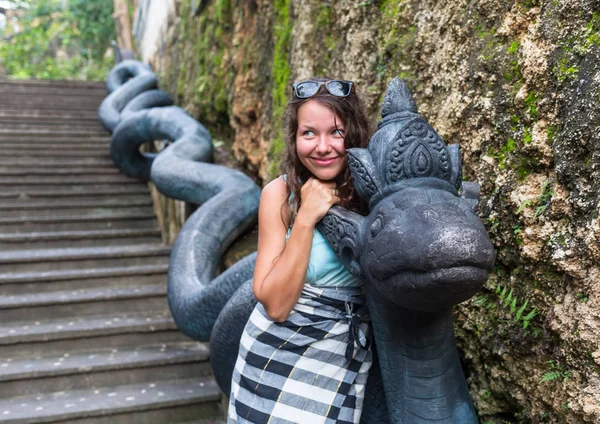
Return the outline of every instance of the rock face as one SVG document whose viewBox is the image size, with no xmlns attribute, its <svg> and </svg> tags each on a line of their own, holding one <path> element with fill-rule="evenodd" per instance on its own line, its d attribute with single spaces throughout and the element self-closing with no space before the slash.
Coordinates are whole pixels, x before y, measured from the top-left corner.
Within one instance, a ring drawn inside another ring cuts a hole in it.
<svg viewBox="0 0 600 424">
<path fill-rule="evenodd" d="M 600 222 L 598 217 L 600 157 L 600 1 L 584 0 L 451 0 L 447 1 L 265 0 L 175 0 L 175 13 L 150 63 L 161 79 L 160 86 L 213 132 L 235 156 L 238 165 L 263 184 L 277 174 L 282 145 L 282 113 L 290 93 L 289 82 L 316 74 L 355 80 L 375 123 L 387 83 L 396 75 L 407 81 L 422 113 L 447 143 L 461 143 L 465 179 L 482 183 L 480 211 L 498 254 L 495 272 L 479 296 L 455 309 L 457 336 L 470 389 L 482 423 L 593 423 L 600 422 Z"/>
</svg>

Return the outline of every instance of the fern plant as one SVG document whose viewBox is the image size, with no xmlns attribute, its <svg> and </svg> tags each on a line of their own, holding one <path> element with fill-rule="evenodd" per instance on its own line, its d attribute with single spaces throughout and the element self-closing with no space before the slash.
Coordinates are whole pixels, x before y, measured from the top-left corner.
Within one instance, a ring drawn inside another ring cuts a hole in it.
<svg viewBox="0 0 600 424">
<path fill-rule="evenodd" d="M 563 366 L 559 366 L 552 360 L 550 360 L 545 363 L 550 367 L 550 370 L 542 375 L 542 377 L 539 382 L 540 384 L 546 382 L 558 380 L 562 379 L 563 382 L 566 382 L 572 375 L 572 371 Z"/>
<path fill-rule="evenodd" d="M 528 305 L 529 300 L 527 300 L 518 308 L 518 297 L 514 295 L 513 289 L 507 292 L 507 287 L 498 284 L 495 291 L 499 296 L 499 302 L 504 309 L 508 309 L 509 313 L 513 316 L 513 321 L 522 324 L 524 330 L 528 328 L 532 319 L 538 314 L 534 307 L 528 314 L 524 315 Z"/>
</svg>

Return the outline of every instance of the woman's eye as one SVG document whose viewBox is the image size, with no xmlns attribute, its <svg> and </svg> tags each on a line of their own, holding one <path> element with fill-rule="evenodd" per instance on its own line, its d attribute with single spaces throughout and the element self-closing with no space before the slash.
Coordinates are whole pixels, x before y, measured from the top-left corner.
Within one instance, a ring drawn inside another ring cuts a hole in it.
<svg viewBox="0 0 600 424">
<path fill-rule="evenodd" d="M 315 135 L 313 131 L 307 130 L 305 131 L 304 131 L 302 135 L 305 137 L 313 137 Z"/>
<path fill-rule="evenodd" d="M 333 132 L 334 135 L 342 137 L 344 136 L 344 130 L 340 129 L 335 129 Z"/>
</svg>

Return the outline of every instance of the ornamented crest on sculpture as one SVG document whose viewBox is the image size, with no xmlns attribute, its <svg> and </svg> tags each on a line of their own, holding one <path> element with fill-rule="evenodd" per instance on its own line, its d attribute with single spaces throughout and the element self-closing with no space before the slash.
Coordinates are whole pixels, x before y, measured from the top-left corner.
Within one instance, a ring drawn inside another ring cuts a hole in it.
<svg viewBox="0 0 600 424">
<path fill-rule="evenodd" d="M 391 184 L 409 178 L 418 178 L 429 177 L 450 180 L 450 162 L 446 147 L 439 136 L 423 118 L 416 118 L 403 128 L 391 145 L 390 153 L 384 156 L 390 161 L 386 165 L 386 183 Z"/>
<path fill-rule="evenodd" d="M 405 84 L 400 80 L 394 79 L 388 89 L 382 109 L 382 120 L 376 133 L 367 149 L 348 149 L 348 163 L 354 178 L 356 187 L 360 196 L 369 201 L 371 205 L 375 204 L 386 195 L 402 188 L 407 180 L 425 178 L 432 178 L 448 182 L 457 191 L 461 184 L 461 167 L 458 146 L 446 146 L 435 130 L 417 111 L 416 105 Z"/>
</svg>

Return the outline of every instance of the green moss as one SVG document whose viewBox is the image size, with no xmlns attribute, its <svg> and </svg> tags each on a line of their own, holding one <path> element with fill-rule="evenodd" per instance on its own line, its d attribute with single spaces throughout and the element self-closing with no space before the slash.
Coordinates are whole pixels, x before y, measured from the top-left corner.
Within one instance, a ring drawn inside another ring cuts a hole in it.
<svg viewBox="0 0 600 424">
<path fill-rule="evenodd" d="M 576 79 L 579 71 L 577 67 L 571 66 L 569 58 L 567 56 L 563 56 L 554 67 L 553 71 L 559 82 L 563 82 L 567 79 Z"/>
<path fill-rule="evenodd" d="M 553 72 L 559 82 L 563 82 L 568 79 L 576 79 L 579 72 L 577 65 L 581 58 L 587 54 L 593 46 L 600 46 L 600 13 L 594 11 L 589 21 L 587 22 L 583 31 L 566 39 L 562 45 L 562 54 L 556 63 L 553 68 Z"/>
<path fill-rule="evenodd" d="M 418 78 L 413 70 L 415 42 L 416 29 L 413 24 L 413 18 L 407 14 L 411 10 L 406 7 L 410 3 L 405 0 L 384 0 L 379 3 L 379 8 L 382 20 L 381 27 L 386 29 L 381 31 L 382 36 L 379 42 L 382 47 L 381 52 L 377 60 L 373 62 L 373 70 L 378 79 L 383 80 L 387 80 L 394 76 L 396 76 L 408 82 L 414 81 Z"/>
<path fill-rule="evenodd" d="M 285 106 L 287 102 L 287 91 L 291 73 L 289 65 L 289 51 L 291 39 L 292 25 L 290 18 L 290 0 L 276 0 L 274 4 L 275 11 L 274 22 L 274 37 L 275 45 L 273 55 L 272 70 L 271 74 L 272 80 L 272 100 L 271 109 L 272 113 L 271 118 L 272 125 L 271 138 L 271 146 L 269 152 L 269 166 L 268 170 L 270 178 L 274 178 L 279 172 L 279 167 L 285 147 L 285 143 L 282 128 L 282 123 Z"/>
<path fill-rule="evenodd" d="M 384 19 L 389 20 L 393 19 L 397 17 L 403 13 L 406 8 L 407 0 L 383 0 L 379 2 L 379 7 Z"/>
<path fill-rule="evenodd" d="M 233 77 L 231 67 L 224 63 L 226 56 L 225 52 L 230 46 L 230 35 L 232 28 L 232 0 L 218 0 L 211 4 L 197 18 L 192 15 L 189 0 L 182 2 L 182 15 L 183 38 L 187 48 L 182 63 L 186 65 L 181 67 L 183 73 L 185 69 L 191 74 L 184 78 L 180 75 L 179 81 L 185 80 L 187 101 L 193 103 L 197 116 L 218 138 L 228 140 L 232 138 L 231 130 L 229 126 L 229 105 L 228 88 Z"/>
<path fill-rule="evenodd" d="M 316 10 L 316 14 L 314 20 L 315 23 L 312 36 L 312 42 L 314 46 L 314 55 L 315 67 L 322 76 L 328 74 L 328 70 L 332 57 L 335 57 L 335 52 L 337 48 L 339 36 L 333 33 L 335 25 L 332 6 L 330 2 L 323 2 Z"/>
<path fill-rule="evenodd" d="M 496 158 L 499 162 L 499 166 L 501 170 L 504 170 L 506 166 L 507 156 L 515 150 L 515 141 L 513 137 L 509 137 L 506 143 L 502 146 L 501 151 L 497 153 L 489 152 L 492 157 Z"/>
<path fill-rule="evenodd" d="M 540 4 L 539 0 L 518 0 L 517 3 L 518 5 L 527 11 L 528 11 L 534 7 L 539 6 Z"/>
<path fill-rule="evenodd" d="M 527 127 L 524 129 L 523 140 L 524 144 L 528 144 L 532 142 L 532 129 L 531 127 Z"/>
<path fill-rule="evenodd" d="M 586 28 L 585 39 L 585 46 L 591 47 L 593 45 L 600 45 L 600 13 L 596 12 L 593 12 L 591 20 L 587 23 Z"/>
<path fill-rule="evenodd" d="M 535 92 L 531 90 L 525 100 L 525 103 L 528 108 L 528 112 L 531 119 L 535 120 L 537 116 L 537 104 L 538 98 Z"/>
<path fill-rule="evenodd" d="M 332 7 L 327 3 L 323 3 L 318 10 L 317 16 L 315 20 L 315 29 L 320 30 L 324 29 L 330 26 L 332 17 Z"/>
</svg>

